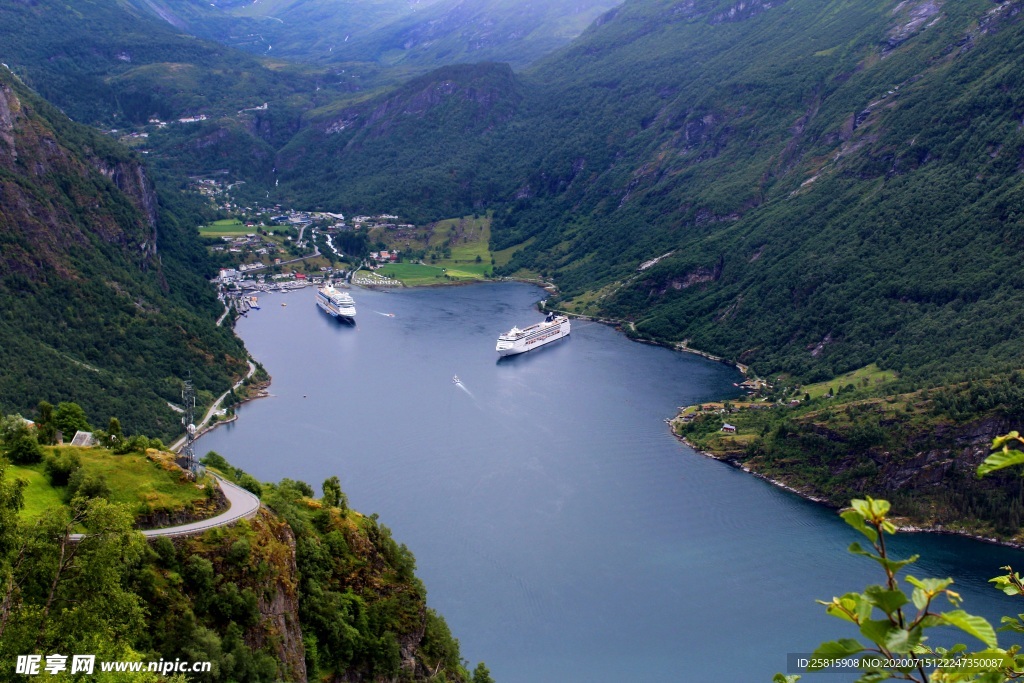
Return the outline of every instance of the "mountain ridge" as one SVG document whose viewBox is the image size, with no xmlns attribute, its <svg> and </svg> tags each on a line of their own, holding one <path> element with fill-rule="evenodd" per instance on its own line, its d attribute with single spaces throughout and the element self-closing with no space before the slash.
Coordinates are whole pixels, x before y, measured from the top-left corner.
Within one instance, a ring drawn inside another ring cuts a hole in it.
<svg viewBox="0 0 1024 683">
<path fill-rule="evenodd" d="M 174 197 L 158 194 L 142 162 L 116 143 L 71 121 L 29 91 L 7 69 L 0 69 L 0 254 L 0 294 L 6 311 L 0 323 L 1 353 L 6 371 L 0 379 L 0 401 L 4 410 L 29 412 L 41 396 L 80 402 L 96 423 L 118 414 L 127 431 L 165 437 L 178 433 L 178 416 L 165 404 L 180 395 L 178 380 L 191 370 L 198 388 L 211 393 L 226 390 L 232 376 L 244 371 L 246 353 L 231 331 L 213 325 L 219 309 L 214 293 L 196 270 L 202 270 L 206 255 L 184 236 L 192 225 L 183 224 L 182 207 L 173 205 Z"/>
</svg>

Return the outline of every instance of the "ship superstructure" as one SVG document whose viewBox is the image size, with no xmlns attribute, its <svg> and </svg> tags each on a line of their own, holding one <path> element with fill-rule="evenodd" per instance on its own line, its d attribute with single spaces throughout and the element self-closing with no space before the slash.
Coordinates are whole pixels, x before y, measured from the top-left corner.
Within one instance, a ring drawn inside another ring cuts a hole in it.
<svg viewBox="0 0 1024 683">
<path fill-rule="evenodd" d="M 529 351 L 569 335 L 570 331 L 570 323 L 568 317 L 549 314 L 545 320 L 541 322 L 523 329 L 515 327 L 498 338 L 496 349 L 500 356 L 509 356 Z"/>
<path fill-rule="evenodd" d="M 354 301 L 350 294 L 342 290 L 335 289 L 332 284 L 328 284 L 318 290 L 316 298 L 316 302 L 317 306 L 333 317 L 352 320 L 356 317 L 356 311 Z"/>
</svg>

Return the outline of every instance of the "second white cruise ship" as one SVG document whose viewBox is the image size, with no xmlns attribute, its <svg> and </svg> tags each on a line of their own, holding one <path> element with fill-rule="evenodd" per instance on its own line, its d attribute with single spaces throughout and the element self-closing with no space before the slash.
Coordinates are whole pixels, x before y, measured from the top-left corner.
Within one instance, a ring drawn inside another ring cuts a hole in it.
<svg viewBox="0 0 1024 683">
<path fill-rule="evenodd" d="M 349 320 L 354 320 L 356 314 L 356 310 L 353 298 L 347 292 L 335 289 L 332 285 L 328 284 L 318 290 L 316 301 L 317 306 L 333 317 Z"/>
<path fill-rule="evenodd" d="M 541 322 L 523 329 L 515 327 L 498 338 L 496 350 L 501 357 L 522 353 L 539 347 L 569 335 L 570 331 L 570 323 L 568 317 L 549 314 L 545 320 Z"/>
</svg>

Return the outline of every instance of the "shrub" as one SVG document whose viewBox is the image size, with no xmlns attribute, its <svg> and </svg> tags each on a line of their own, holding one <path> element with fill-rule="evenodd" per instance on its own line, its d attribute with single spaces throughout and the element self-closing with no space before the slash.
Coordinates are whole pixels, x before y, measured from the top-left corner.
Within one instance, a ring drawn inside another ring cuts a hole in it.
<svg viewBox="0 0 1024 683">
<path fill-rule="evenodd" d="M 29 434 L 25 434 L 15 438 L 8 448 L 6 455 L 13 464 L 24 465 L 34 464 L 42 461 L 43 457 L 43 453 L 41 448 L 35 437 Z"/>
<path fill-rule="evenodd" d="M 71 475 L 77 470 L 81 468 L 81 462 L 77 454 L 70 452 L 59 452 L 54 456 L 46 457 L 44 468 L 52 486 L 67 486 Z"/>
</svg>

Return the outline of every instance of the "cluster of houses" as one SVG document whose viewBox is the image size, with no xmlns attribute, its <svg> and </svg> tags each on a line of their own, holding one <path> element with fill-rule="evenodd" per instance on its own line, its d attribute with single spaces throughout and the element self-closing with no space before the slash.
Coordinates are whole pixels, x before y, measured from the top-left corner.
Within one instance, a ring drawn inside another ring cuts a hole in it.
<svg viewBox="0 0 1024 683">
<path fill-rule="evenodd" d="M 75 434 L 69 442 L 71 446 L 82 447 L 91 447 L 95 446 L 99 443 L 92 432 L 77 430 Z M 54 435 L 55 445 L 65 445 L 63 430 L 56 429 Z M 30 429 L 36 429 L 36 422 L 20 416 L 23 423 Z"/>
<path fill-rule="evenodd" d="M 386 250 L 383 250 L 379 252 L 371 252 L 369 255 L 370 259 L 379 263 L 388 262 L 394 263 L 398 261 L 399 251 L 395 250 L 390 251 Z"/>
<path fill-rule="evenodd" d="M 215 246 L 211 248 L 211 252 L 222 252 L 226 251 L 233 254 L 246 254 L 251 253 L 260 256 L 272 255 L 279 250 L 278 245 L 271 240 L 263 239 L 258 235 L 254 233 L 241 237 L 234 237 L 226 236 L 221 239 L 227 244 L 220 246 Z"/>
</svg>

